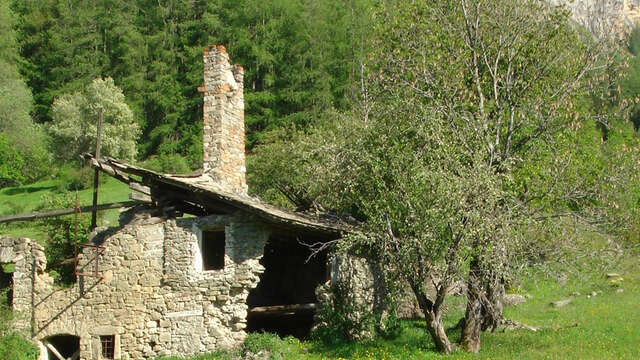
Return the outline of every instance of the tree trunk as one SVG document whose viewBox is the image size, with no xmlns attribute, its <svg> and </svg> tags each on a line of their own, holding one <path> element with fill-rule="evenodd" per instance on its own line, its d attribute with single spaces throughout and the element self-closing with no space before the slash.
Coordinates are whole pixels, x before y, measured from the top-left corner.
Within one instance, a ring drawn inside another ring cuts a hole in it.
<svg viewBox="0 0 640 360">
<path fill-rule="evenodd" d="M 503 321 L 502 310 L 503 312 L 504 284 L 501 278 L 497 278 L 491 275 L 486 282 L 486 301 L 482 305 L 482 314 L 483 318 L 482 329 L 484 331 L 490 330 L 492 332 L 499 328 Z"/>
<path fill-rule="evenodd" d="M 425 316 L 426 324 L 428 330 L 436 346 L 436 350 L 445 354 L 450 354 L 452 350 L 452 345 L 446 333 L 441 317 L 441 313 L 431 300 L 429 300 L 422 290 L 416 287 L 411 284 L 419 305 Z"/>
<path fill-rule="evenodd" d="M 502 324 L 503 320 L 502 312 L 503 308 L 504 284 L 501 277 L 489 270 L 483 269 L 478 260 L 479 259 L 473 259 L 470 265 L 469 276 L 467 290 L 467 304 L 462 335 L 460 342 L 461 347 L 468 351 L 476 353 L 480 348 L 480 333 L 487 330 L 494 331 Z"/>
<path fill-rule="evenodd" d="M 483 308 L 481 299 L 482 283 L 481 271 L 477 259 L 471 260 L 467 290 L 467 304 L 464 325 L 460 342 L 460 346 L 465 350 L 476 354 L 480 348 L 480 335 L 482 330 L 483 320 Z"/>
<path fill-rule="evenodd" d="M 425 312 L 425 317 L 427 328 L 436 346 L 437 351 L 441 352 L 445 354 L 450 354 L 452 351 L 452 345 L 446 333 L 441 319 L 439 314 L 435 314 L 431 312 Z"/>
</svg>

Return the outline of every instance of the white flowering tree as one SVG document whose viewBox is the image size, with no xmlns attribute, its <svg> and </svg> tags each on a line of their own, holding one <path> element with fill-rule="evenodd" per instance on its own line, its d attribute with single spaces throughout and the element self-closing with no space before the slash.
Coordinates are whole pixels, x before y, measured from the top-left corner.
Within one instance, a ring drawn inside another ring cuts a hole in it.
<svg viewBox="0 0 640 360">
<path fill-rule="evenodd" d="M 133 113 L 126 103 L 122 90 L 115 85 L 112 78 L 99 79 L 99 77 L 82 91 L 71 94 L 62 95 L 55 100 L 53 106 L 53 121 L 49 128 L 55 153 L 58 158 L 65 160 L 77 158 L 81 153 L 91 151 L 95 148 L 97 133 L 97 123 L 100 111 L 103 110 L 103 117 L 101 143 L 101 154 L 125 160 L 132 160 L 136 154 L 136 141 L 140 133 L 140 128 L 134 119 Z"/>
</svg>

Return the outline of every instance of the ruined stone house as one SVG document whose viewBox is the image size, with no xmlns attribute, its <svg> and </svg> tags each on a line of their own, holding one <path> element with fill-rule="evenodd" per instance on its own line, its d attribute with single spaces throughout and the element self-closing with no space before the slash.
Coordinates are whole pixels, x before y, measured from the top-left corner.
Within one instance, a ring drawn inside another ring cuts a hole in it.
<svg viewBox="0 0 640 360">
<path fill-rule="evenodd" d="M 202 175 L 182 176 L 161 174 L 107 158 L 88 158 L 93 166 L 128 184 L 139 194 L 135 197 L 147 203 L 122 213 L 120 227 L 103 230 L 94 234 L 90 245 L 82 247 L 76 262 L 77 281 L 71 288 L 57 288 L 47 273 L 43 248 L 32 240 L 0 237 L 0 264 L 13 264 L 12 277 L 1 272 L 4 285 L 12 286 L 12 295 L 8 299 L 18 317 L 17 326 L 25 330 L 39 347 L 42 360 L 73 359 L 136 359 L 166 356 L 189 356 L 234 346 L 243 341 L 247 332 L 265 330 L 294 334 L 306 333 L 312 325 L 317 286 L 326 282 L 328 277 L 326 254 L 321 254 L 307 261 L 310 251 L 303 243 L 319 243 L 339 238 L 348 227 L 335 219 L 290 212 L 268 205 L 248 195 L 245 174 L 243 95 L 243 68 L 231 64 L 223 46 L 211 46 L 204 49 L 204 85 L 199 89 L 204 95 L 204 161 Z"/>
</svg>

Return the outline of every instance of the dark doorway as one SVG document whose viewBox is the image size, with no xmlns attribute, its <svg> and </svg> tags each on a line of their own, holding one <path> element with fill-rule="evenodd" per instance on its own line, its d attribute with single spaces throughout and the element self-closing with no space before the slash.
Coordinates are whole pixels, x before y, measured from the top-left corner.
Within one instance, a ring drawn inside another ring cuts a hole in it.
<svg viewBox="0 0 640 360">
<path fill-rule="evenodd" d="M 48 338 L 43 341 L 43 343 L 47 348 L 47 354 L 49 360 L 55 360 L 59 359 L 59 354 L 65 359 L 78 359 L 80 350 L 80 338 L 76 336 L 70 335 L 57 335 Z M 57 352 L 58 354 L 54 353 Z"/>
<path fill-rule="evenodd" d="M 14 264 L 0 264 L 0 305 L 8 306 L 10 309 L 13 305 L 13 272 L 15 267 Z"/>
<path fill-rule="evenodd" d="M 261 263 L 265 268 L 257 287 L 250 292 L 247 300 L 249 308 L 247 323 L 247 332 L 270 332 L 285 336 L 291 335 L 300 338 L 304 338 L 308 336 L 314 320 L 316 299 L 315 288 L 327 280 L 326 261 L 326 253 L 321 253 L 309 259 L 311 253 L 307 246 L 301 244 L 295 236 L 276 235 L 271 237 L 265 246 L 264 253 Z M 318 240 L 305 240 L 308 244 Z"/>
</svg>

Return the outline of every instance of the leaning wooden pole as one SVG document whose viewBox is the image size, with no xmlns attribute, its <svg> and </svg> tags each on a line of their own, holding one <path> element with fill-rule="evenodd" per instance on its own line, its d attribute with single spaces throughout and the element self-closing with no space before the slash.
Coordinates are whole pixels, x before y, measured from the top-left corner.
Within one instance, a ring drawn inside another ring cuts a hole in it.
<svg viewBox="0 0 640 360">
<path fill-rule="evenodd" d="M 99 177 L 99 169 L 96 167 L 94 175 L 93 198 L 93 206 L 92 215 L 91 226 L 90 230 L 92 231 L 96 228 L 97 224 L 97 211 L 98 199 Z M 99 162 L 100 156 L 101 134 L 102 130 L 103 110 L 104 109 L 100 109 L 97 127 L 96 148 L 95 153 L 95 157 Z"/>
</svg>

